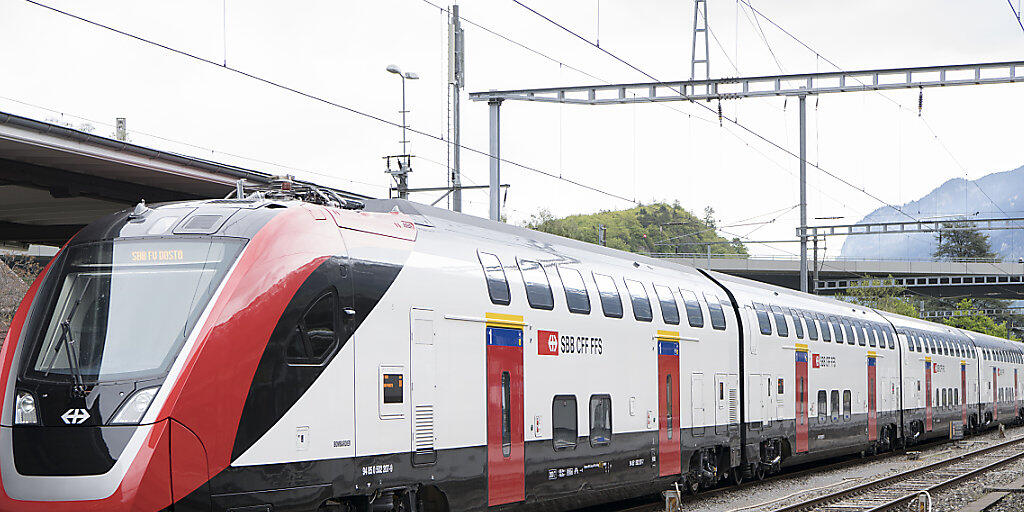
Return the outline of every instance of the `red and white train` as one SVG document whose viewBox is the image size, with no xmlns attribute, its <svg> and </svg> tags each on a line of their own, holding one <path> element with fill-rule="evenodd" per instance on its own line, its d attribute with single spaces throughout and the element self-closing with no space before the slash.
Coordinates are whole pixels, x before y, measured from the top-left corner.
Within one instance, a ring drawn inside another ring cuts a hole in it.
<svg viewBox="0 0 1024 512">
<path fill-rule="evenodd" d="M 104 218 L 83 229 L 55 257 L 26 294 L 0 353 L 0 511 L 409 511 L 565 509 L 651 493 L 678 482 L 695 491 L 725 479 L 757 478 L 791 464 L 858 452 L 873 452 L 948 434 L 951 422 L 972 429 L 1018 419 L 1022 345 L 1000 339 L 398 200 L 369 200 L 362 206 L 309 193 L 305 201 L 283 192 L 137 208 Z"/>
</svg>

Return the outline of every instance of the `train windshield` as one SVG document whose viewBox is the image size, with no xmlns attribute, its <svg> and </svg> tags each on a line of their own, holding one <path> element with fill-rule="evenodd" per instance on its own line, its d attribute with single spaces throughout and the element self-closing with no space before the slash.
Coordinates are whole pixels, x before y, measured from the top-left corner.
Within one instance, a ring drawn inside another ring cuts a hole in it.
<svg viewBox="0 0 1024 512">
<path fill-rule="evenodd" d="M 70 247 L 57 282 L 56 293 L 29 371 L 36 378 L 80 379 L 87 382 L 150 378 L 160 376 L 166 372 L 215 291 L 241 250 L 244 240 L 221 238 L 168 239 L 163 238 L 107 241 Z"/>
</svg>

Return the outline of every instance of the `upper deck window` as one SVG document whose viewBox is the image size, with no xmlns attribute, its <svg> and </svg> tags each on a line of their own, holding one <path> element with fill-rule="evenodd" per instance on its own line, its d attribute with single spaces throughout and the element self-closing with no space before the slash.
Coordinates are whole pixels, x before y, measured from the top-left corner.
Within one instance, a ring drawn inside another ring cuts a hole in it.
<svg viewBox="0 0 1024 512">
<path fill-rule="evenodd" d="M 795 331 L 796 337 L 799 339 L 803 339 L 804 335 L 803 323 L 802 320 L 797 312 L 793 310 L 786 308 L 792 319 Z"/>
<path fill-rule="evenodd" d="M 704 322 L 703 313 L 695 293 L 690 290 L 680 289 L 680 294 L 683 299 L 689 325 L 692 327 L 700 328 L 704 326 Z"/>
<path fill-rule="evenodd" d="M 845 317 L 840 318 L 847 344 L 852 345 L 857 343 L 856 330 L 852 328 L 851 324 L 849 319 Z"/>
<path fill-rule="evenodd" d="M 784 314 L 781 308 L 772 304 L 770 307 L 776 323 L 777 334 L 781 337 L 788 337 L 788 325 Z"/>
<path fill-rule="evenodd" d="M 519 259 L 518 263 L 525 286 L 529 305 L 535 309 L 552 310 L 554 305 L 553 300 L 553 294 L 547 277 L 543 268 L 537 261 L 525 260 Z"/>
<path fill-rule="evenodd" d="M 632 307 L 635 319 L 639 321 L 643 321 L 648 322 L 653 320 L 653 313 L 649 298 L 645 288 L 641 282 L 627 279 L 623 279 L 631 298 Z"/>
<path fill-rule="evenodd" d="M 805 320 L 807 328 L 807 335 L 810 340 L 814 341 L 818 340 L 818 330 L 816 321 L 813 316 L 813 313 L 805 312 L 798 312 L 803 318 Z"/>
<path fill-rule="evenodd" d="M 677 325 L 680 321 L 678 307 L 671 289 L 665 286 L 655 285 L 654 286 L 659 302 L 664 322 L 667 324 Z"/>
<path fill-rule="evenodd" d="M 594 273 L 593 276 L 598 289 L 603 311 L 606 317 L 617 318 L 622 318 L 623 312 L 621 298 L 614 281 L 610 276 Z"/>
<path fill-rule="evenodd" d="M 753 303 L 761 335 L 770 335 L 772 331 L 768 313 L 765 306 L 759 303 Z"/>
<path fill-rule="evenodd" d="M 820 324 L 821 330 L 821 335 L 822 341 L 827 342 L 831 342 L 831 332 L 826 318 L 823 314 L 817 313 L 813 313 L 818 320 Z"/>
<path fill-rule="evenodd" d="M 726 317 L 724 313 L 723 304 L 720 298 L 715 294 L 704 293 L 703 295 L 709 312 L 712 328 L 718 330 L 725 330 L 727 326 Z"/>
<path fill-rule="evenodd" d="M 836 316 L 830 314 L 829 319 L 829 323 L 832 329 L 836 343 L 844 343 L 844 333 L 841 324 Z"/>
<path fill-rule="evenodd" d="M 498 257 L 493 254 L 482 252 L 478 252 L 478 256 L 484 271 L 489 295 L 493 304 L 502 305 L 510 305 L 510 291 L 506 276 L 503 268 Z"/>
<path fill-rule="evenodd" d="M 589 295 L 584 281 L 580 272 L 576 269 L 558 266 L 557 271 L 562 282 L 565 293 L 567 307 L 570 312 L 580 314 L 589 314 L 591 310 Z"/>
</svg>

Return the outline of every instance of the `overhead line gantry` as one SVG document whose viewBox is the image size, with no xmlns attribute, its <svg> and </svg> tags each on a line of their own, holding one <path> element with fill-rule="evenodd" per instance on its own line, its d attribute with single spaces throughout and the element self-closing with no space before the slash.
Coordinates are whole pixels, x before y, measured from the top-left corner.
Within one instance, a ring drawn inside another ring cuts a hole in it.
<svg viewBox="0 0 1024 512">
<path fill-rule="evenodd" d="M 586 105 L 612 105 L 677 101 L 710 101 L 765 97 L 794 96 L 799 99 L 800 226 L 797 231 L 801 244 L 801 290 L 808 291 L 807 243 L 808 239 L 806 188 L 806 98 L 810 95 L 956 86 L 1014 83 L 1024 81 L 1024 61 L 1003 62 L 811 73 L 664 82 L 629 83 L 489 91 L 470 93 L 470 100 L 487 102 L 489 106 L 490 174 L 490 218 L 497 221 L 500 216 L 500 106 L 505 100 Z"/>
</svg>

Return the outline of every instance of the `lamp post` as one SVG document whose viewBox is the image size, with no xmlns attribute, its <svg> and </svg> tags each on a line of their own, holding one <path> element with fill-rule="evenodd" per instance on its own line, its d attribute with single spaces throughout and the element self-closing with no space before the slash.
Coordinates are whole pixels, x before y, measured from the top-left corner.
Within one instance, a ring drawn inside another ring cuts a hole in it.
<svg viewBox="0 0 1024 512">
<path fill-rule="evenodd" d="M 415 72 L 404 72 L 396 65 L 392 65 L 387 66 L 386 70 L 391 73 L 398 75 L 402 80 L 402 106 L 401 110 L 402 120 L 402 154 L 397 156 L 398 169 L 393 172 L 390 168 L 387 172 L 393 175 L 397 181 L 397 185 L 398 197 L 402 199 L 408 199 L 408 174 L 411 170 L 410 160 L 410 156 L 407 150 L 407 124 L 406 117 L 408 112 L 406 105 L 405 83 L 407 79 L 412 80 L 420 79 Z M 390 156 L 387 161 L 390 163 Z"/>
</svg>

